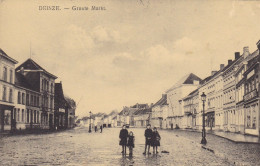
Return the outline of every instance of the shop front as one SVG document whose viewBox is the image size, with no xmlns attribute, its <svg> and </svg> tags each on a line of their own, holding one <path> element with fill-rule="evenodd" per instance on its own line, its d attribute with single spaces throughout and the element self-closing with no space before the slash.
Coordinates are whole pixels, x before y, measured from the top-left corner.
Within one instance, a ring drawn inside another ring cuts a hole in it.
<svg viewBox="0 0 260 166">
<path fill-rule="evenodd" d="M 15 121 L 13 117 L 13 110 L 14 106 L 12 106 L 0 104 L 0 132 L 11 131 L 11 130 L 15 130 L 16 126 L 15 125 Z"/>
<path fill-rule="evenodd" d="M 259 136 L 259 124 L 258 126 L 259 120 L 259 100 L 255 100 L 249 103 L 245 104 L 245 118 L 246 116 L 245 123 L 245 134 L 256 135 L 254 136 Z"/>
</svg>

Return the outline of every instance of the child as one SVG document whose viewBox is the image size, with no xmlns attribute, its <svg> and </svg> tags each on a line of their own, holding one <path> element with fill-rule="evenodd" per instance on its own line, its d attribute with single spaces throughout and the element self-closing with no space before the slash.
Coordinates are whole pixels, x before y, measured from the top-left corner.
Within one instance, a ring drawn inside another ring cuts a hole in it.
<svg viewBox="0 0 260 166">
<path fill-rule="evenodd" d="M 129 147 L 129 155 L 132 155 L 134 146 L 134 136 L 132 131 L 130 131 L 129 134 L 128 138 L 128 142 L 127 146 Z"/>
<path fill-rule="evenodd" d="M 156 127 L 153 128 L 152 138 L 153 152 L 154 153 L 155 153 L 155 149 L 156 149 L 156 153 L 158 153 L 157 147 L 160 146 L 160 140 L 161 138 L 158 132 Z"/>
</svg>

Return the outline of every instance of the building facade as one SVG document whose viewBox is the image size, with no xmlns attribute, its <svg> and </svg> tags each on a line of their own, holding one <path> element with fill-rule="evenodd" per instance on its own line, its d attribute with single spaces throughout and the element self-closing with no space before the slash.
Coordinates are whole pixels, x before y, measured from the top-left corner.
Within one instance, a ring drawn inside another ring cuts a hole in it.
<svg viewBox="0 0 260 166">
<path fill-rule="evenodd" d="M 54 127 L 54 82 L 57 77 L 52 74 L 48 72 L 31 59 L 30 58 L 16 68 L 16 72 L 20 73 L 25 76 L 26 80 L 32 85 L 33 90 L 39 92 L 40 94 L 39 102 L 40 104 L 40 116 L 41 118 L 40 123 L 41 121 L 40 127 L 43 129 L 53 129 Z M 33 96 L 32 100 L 36 99 Z"/>
<path fill-rule="evenodd" d="M 161 99 L 155 103 L 155 104 L 151 106 L 152 108 L 151 121 L 151 125 L 155 127 L 162 128 L 166 128 L 166 124 L 165 123 L 167 116 L 165 118 L 164 114 L 168 112 L 167 95 L 165 94 L 163 94 Z"/>
<path fill-rule="evenodd" d="M 198 88 L 199 85 L 201 80 L 200 78 L 192 73 L 190 73 L 177 82 L 173 87 L 166 91 L 167 97 L 167 104 L 169 105 L 168 109 L 167 126 L 169 128 L 186 128 L 187 126 L 187 124 L 183 120 L 184 114 L 183 107 L 183 103 L 182 99 L 186 96 L 192 91 Z"/>
<path fill-rule="evenodd" d="M 259 108 L 259 100 L 260 102 L 259 95 L 259 79 L 260 75 L 259 70 L 259 66 L 260 58 L 259 60 L 260 55 L 259 54 L 260 46 L 260 42 L 258 42 L 257 45 L 258 46 L 258 50 L 253 53 L 251 57 L 253 58 L 249 60 L 248 61 L 247 68 L 244 73 L 243 75 L 245 80 L 244 87 L 244 93 L 243 100 L 244 98 L 245 124 L 245 133 L 248 134 L 253 135 L 260 136 L 260 125 L 259 121 L 260 117 Z"/>
<path fill-rule="evenodd" d="M 187 97 L 183 98 L 184 106 L 184 115 L 185 113 L 184 120 L 186 121 L 187 127 L 185 128 L 190 128 L 197 129 L 198 126 L 197 115 L 199 111 L 199 92 L 197 88 L 196 90 L 192 91 Z"/>
<path fill-rule="evenodd" d="M 14 87 L 15 79 L 15 66 L 18 62 L 12 58 L 7 55 L 1 48 L 0 50 L 0 132 L 9 131 L 10 131 L 15 128 L 14 113 L 14 109 L 15 105 L 14 101 L 14 97 L 15 85 Z"/>
</svg>

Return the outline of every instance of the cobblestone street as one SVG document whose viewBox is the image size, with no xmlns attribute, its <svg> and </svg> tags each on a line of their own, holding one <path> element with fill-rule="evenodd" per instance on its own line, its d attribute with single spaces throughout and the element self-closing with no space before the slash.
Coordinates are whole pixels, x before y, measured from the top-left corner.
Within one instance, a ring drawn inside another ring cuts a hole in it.
<svg viewBox="0 0 260 166">
<path fill-rule="evenodd" d="M 129 157 L 128 152 L 126 156 L 121 155 L 121 148 L 118 144 L 119 140 L 118 136 L 120 128 L 105 128 L 102 133 L 88 133 L 88 128 L 78 128 L 67 131 L 42 135 L 27 135 L 7 137 L 0 139 L 0 151 L 1 165 L 234 165 L 234 160 L 236 165 L 240 164 L 251 165 L 259 165 L 260 163 L 258 159 L 260 154 L 259 145 L 253 145 L 235 144 L 224 139 L 212 135 L 208 135 L 208 145 L 205 147 L 214 149 L 215 153 L 213 153 L 201 147 L 200 143 L 200 133 L 181 131 L 159 130 L 162 138 L 160 152 L 163 150 L 169 151 L 169 154 L 165 153 L 160 153 L 157 155 L 143 155 L 142 153 L 144 149 L 144 129 L 132 128 L 128 129 L 134 132 L 136 140 L 133 157 Z"/>
</svg>

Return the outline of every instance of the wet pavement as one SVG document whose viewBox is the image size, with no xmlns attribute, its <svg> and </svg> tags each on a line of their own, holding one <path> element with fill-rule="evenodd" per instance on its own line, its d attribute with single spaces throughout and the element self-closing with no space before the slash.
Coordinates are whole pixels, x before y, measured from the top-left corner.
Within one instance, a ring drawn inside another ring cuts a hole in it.
<svg viewBox="0 0 260 166">
<path fill-rule="evenodd" d="M 252 145 L 236 144 L 230 141 L 211 135 L 207 135 L 208 143 L 205 150 L 199 143 L 200 141 L 200 133 L 183 131 L 159 130 L 159 132 L 162 138 L 161 143 L 160 152 L 164 150 L 170 153 L 163 153 L 147 155 L 143 155 L 144 147 L 144 129 L 131 128 L 127 130 L 133 131 L 135 136 L 135 146 L 132 158 L 128 154 L 128 149 L 126 155 L 122 155 L 118 137 L 120 128 L 104 128 L 103 133 L 88 133 L 88 128 L 75 128 L 75 129 L 54 133 L 39 135 L 23 135 L 0 138 L 0 165 L 237 165 L 241 164 L 248 165 L 260 165 L 259 157 L 260 155 L 260 145 Z M 214 149 L 214 153 L 206 149 Z"/>
</svg>

